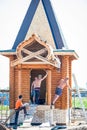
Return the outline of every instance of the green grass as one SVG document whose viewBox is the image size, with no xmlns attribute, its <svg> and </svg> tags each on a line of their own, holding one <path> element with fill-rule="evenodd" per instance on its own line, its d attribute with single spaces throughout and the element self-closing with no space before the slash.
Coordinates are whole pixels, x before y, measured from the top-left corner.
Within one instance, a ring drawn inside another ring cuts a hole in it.
<svg viewBox="0 0 87 130">
<path fill-rule="evenodd" d="M 75 97 L 75 102 L 74 100 L 74 96 L 72 99 L 72 107 L 75 108 L 73 107 L 78 108 L 82 108 L 80 101 L 78 97 Z M 0 105 L 0 111 L 3 110 L 9 110 L 9 106 L 5 105 Z M 87 97 L 82 97 L 83 104 L 86 109 L 87 109 Z"/>
<path fill-rule="evenodd" d="M 9 110 L 9 106 L 5 105 L 0 105 L 0 111 L 3 110 Z"/>
<path fill-rule="evenodd" d="M 77 108 L 82 108 L 80 101 L 78 97 L 75 97 L 75 102 L 73 97 L 72 99 L 72 107 L 77 107 L 75 108 L 79 107 Z M 87 109 L 87 97 L 82 97 L 82 101 L 85 108 Z"/>
</svg>

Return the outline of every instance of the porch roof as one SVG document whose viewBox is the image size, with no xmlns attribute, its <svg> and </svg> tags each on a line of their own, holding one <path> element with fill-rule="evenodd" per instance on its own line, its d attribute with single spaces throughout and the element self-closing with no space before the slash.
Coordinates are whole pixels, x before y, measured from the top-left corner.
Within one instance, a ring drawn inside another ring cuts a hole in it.
<svg viewBox="0 0 87 130">
<path fill-rule="evenodd" d="M 16 49 L 10 49 L 8 50 L 0 50 L 0 55 L 16 55 Z"/>
<path fill-rule="evenodd" d="M 75 59 L 78 59 L 79 57 L 77 53 L 76 54 L 75 50 L 65 49 L 55 49 L 53 50 L 54 54 L 54 55 L 58 55 L 65 56 L 63 55 L 71 56 Z M 0 50 L 0 55 L 16 55 L 16 49 L 11 49 L 9 50 Z"/>
<path fill-rule="evenodd" d="M 65 56 L 63 55 L 67 56 L 65 55 L 69 56 L 72 56 L 73 59 L 78 59 L 79 58 L 78 54 L 74 51 L 76 50 L 63 49 L 55 49 L 54 51 L 53 49 L 54 55 L 58 55 Z"/>
</svg>

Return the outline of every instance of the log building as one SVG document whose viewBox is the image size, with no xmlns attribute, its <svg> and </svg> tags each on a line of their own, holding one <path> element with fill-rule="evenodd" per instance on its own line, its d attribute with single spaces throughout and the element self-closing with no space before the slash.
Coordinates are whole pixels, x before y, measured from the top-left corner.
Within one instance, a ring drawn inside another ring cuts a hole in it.
<svg viewBox="0 0 87 130">
<path fill-rule="evenodd" d="M 10 108 L 13 109 L 14 107 L 19 94 L 23 94 L 23 100 L 24 102 L 28 102 L 30 101 L 31 91 L 31 84 L 34 79 L 34 77 L 39 75 L 40 73 L 43 77 L 45 75 L 46 71 L 48 71 L 48 75 L 46 79 L 42 82 L 41 86 L 40 95 L 40 99 L 44 99 L 46 104 L 50 105 L 54 95 L 58 80 L 62 78 L 69 77 L 69 83 L 71 87 L 72 85 L 72 61 L 78 59 L 78 56 L 75 51 L 68 48 L 63 36 L 62 32 L 55 17 L 54 9 L 53 8 L 50 0 L 31 0 L 31 2 L 28 9 L 21 26 L 14 43 L 12 48 L 8 50 L 0 50 L 0 54 L 9 58 L 10 62 L 10 80 L 9 84 L 10 88 Z M 63 93 L 57 101 L 55 105 L 56 108 L 64 109 L 68 109 L 68 99 L 69 97 L 67 87 L 65 87 L 63 91 Z"/>
</svg>

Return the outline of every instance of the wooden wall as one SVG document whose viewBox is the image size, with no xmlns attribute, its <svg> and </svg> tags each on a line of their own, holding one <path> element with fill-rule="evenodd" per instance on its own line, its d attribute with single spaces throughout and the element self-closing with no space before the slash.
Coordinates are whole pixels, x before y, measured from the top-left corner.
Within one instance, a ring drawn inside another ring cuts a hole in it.
<svg viewBox="0 0 87 130">
<path fill-rule="evenodd" d="M 31 77 L 31 71 L 33 68 L 33 72 L 35 70 L 39 70 L 38 73 L 40 70 L 40 69 L 44 71 L 46 70 L 50 70 L 51 72 L 51 97 L 50 102 L 51 102 L 55 93 L 55 89 L 57 85 L 57 83 L 61 78 L 65 78 L 67 75 L 69 78 L 69 83 L 71 87 L 72 81 L 71 77 L 72 73 L 72 62 L 70 58 L 70 56 L 61 56 L 61 60 L 62 62 L 60 72 L 55 68 L 48 65 L 31 65 L 31 66 L 27 64 L 28 65 L 20 65 L 13 67 L 12 68 L 10 64 L 10 106 L 11 109 L 15 107 L 15 103 L 17 99 L 19 94 L 22 94 L 23 96 L 23 101 L 25 102 L 29 102 L 30 100 L 30 89 L 31 79 L 30 81 Z M 56 103 L 55 107 L 58 108 L 63 109 L 67 109 L 68 107 L 68 89 L 66 88 L 64 88 L 63 93 L 59 98 Z M 49 80 L 46 79 L 46 89 L 50 89 L 49 88 L 47 81 Z M 10 57 L 10 62 L 11 64 L 11 62 L 14 58 L 14 56 L 10 56 L 9 59 Z M 46 95 L 50 95 L 49 93 Z M 71 103 L 71 100 L 70 101 Z M 71 104 L 70 105 L 71 107 Z"/>
</svg>

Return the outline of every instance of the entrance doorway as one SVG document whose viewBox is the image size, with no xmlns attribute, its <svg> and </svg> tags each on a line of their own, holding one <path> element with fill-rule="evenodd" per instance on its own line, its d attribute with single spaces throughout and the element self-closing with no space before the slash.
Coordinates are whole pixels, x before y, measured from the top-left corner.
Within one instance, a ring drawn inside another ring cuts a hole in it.
<svg viewBox="0 0 87 130">
<path fill-rule="evenodd" d="M 41 84 L 40 91 L 39 105 L 40 104 L 45 104 L 46 98 L 46 79 L 44 79 Z M 46 73 L 45 70 L 41 69 L 33 69 L 32 71 L 31 69 L 31 74 L 30 87 L 32 86 L 31 85 L 35 78 L 36 77 L 39 75 L 42 75 L 43 78 Z M 31 100 L 32 102 L 32 98 L 31 96 Z M 30 88 L 30 89 L 31 89 L 32 88 Z M 30 93 L 30 95 L 31 95 L 31 94 Z"/>
</svg>

